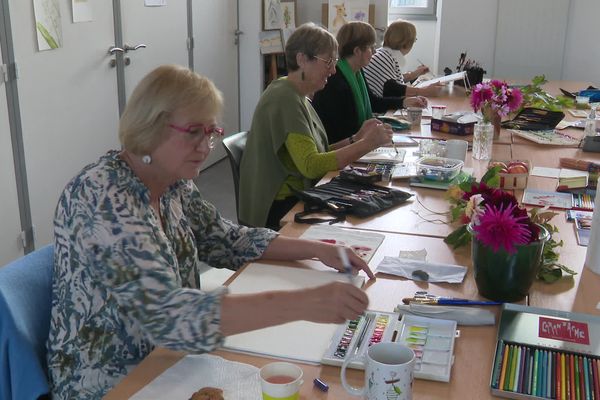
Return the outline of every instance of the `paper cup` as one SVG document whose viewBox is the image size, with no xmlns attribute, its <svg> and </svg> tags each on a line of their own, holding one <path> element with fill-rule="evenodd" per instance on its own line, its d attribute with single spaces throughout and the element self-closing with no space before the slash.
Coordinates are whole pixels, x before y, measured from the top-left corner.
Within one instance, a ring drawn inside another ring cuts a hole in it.
<svg viewBox="0 0 600 400">
<path fill-rule="evenodd" d="M 446 158 L 454 159 L 458 160 L 465 161 L 466 156 L 468 148 L 468 142 L 464 140 L 451 139 L 446 141 Z"/>
<path fill-rule="evenodd" d="M 293 364 L 285 362 L 274 362 L 266 365 L 261 368 L 259 373 L 261 382 L 262 396 L 263 400 L 298 400 L 300 388 L 303 383 L 303 372 L 301 368 Z"/>
</svg>

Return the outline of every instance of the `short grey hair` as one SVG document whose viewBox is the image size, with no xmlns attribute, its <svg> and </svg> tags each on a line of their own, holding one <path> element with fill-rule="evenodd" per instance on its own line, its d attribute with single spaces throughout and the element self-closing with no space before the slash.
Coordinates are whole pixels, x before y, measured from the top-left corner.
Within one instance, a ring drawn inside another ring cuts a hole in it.
<svg viewBox="0 0 600 400">
<path fill-rule="evenodd" d="M 309 22 L 302 25 L 295 30 L 289 38 L 285 47 L 285 54 L 288 72 L 293 72 L 299 69 L 296 58 L 297 54 L 302 53 L 312 59 L 318 54 L 327 53 L 336 54 L 338 45 L 334 36 L 329 32 L 323 28 L 313 23 Z"/>
</svg>

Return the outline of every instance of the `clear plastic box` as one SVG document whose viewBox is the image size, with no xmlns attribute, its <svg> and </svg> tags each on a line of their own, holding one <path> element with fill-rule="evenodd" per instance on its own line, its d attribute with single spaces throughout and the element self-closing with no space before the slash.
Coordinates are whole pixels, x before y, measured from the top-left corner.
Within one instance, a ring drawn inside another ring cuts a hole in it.
<svg viewBox="0 0 600 400">
<path fill-rule="evenodd" d="M 417 162 L 417 173 L 420 178 L 442 182 L 448 182 L 454 179 L 460 172 L 464 164 L 464 161 L 440 157 L 422 157 Z"/>
</svg>

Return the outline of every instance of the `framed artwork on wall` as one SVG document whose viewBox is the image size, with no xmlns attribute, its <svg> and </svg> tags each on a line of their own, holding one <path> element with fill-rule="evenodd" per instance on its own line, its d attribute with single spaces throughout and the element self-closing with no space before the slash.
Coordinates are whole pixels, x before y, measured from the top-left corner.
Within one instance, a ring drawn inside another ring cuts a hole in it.
<svg viewBox="0 0 600 400">
<path fill-rule="evenodd" d="M 333 33 L 336 34 L 341 26 L 350 21 L 358 21 L 369 22 L 369 0 L 329 0 L 328 7 L 328 30 Z"/>
<path fill-rule="evenodd" d="M 283 17 L 281 4 L 281 0 L 263 0 L 263 30 L 270 30 L 281 29 L 283 25 Z"/>
<path fill-rule="evenodd" d="M 287 0 L 281 1 L 282 17 L 282 29 L 295 29 L 297 25 L 296 14 L 296 0 Z"/>
</svg>

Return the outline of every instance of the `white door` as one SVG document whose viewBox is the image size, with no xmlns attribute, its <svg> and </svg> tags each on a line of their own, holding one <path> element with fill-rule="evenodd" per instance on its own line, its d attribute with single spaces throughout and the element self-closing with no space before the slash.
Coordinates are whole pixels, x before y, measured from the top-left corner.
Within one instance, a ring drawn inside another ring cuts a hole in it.
<svg viewBox="0 0 600 400">
<path fill-rule="evenodd" d="M 87 164 L 94 161 L 107 150 L 119 147 L 117 134 L 118 118 L 116 79 L 115 69 L 109 66 L 108 47 L 114 44 L 113 10 L 111 2 L 104 0 L 90 1 L 93 8 L 93 22 L 72 23 L 71 1 L 59 1 L 61 18 L 58 22 L 63 34 L 63 48 L 39 52 L 36 40 L 33 1 L 9 0 L 15 52 L 19 72 L 18 85 L 23 133 L 24 150 L 33 225 L 35 229 L 36 248 L 52 241 L 52 221 L 58 197 L 67 182 Z"/>
<path fill-rule="evenodd" d="M 222 121 L 226 136 L 239 131 L 239 91 L 238 68 L 238 46 L 236 42 L 236 32 L 238 28 L 237 4 L 239 0 L 192 0 L 192 6 L 194 49 L 194 70 L 212 80 L 223 94 L 224 98 L 224 107 Z M 226 156 L 223 146 L 217 146 L 211 153 L 204 165 L 205 167 Z"/>
<path fill-rule="evenodd" d="M 173 0 L 166 2 L 166 6 L 154 7 L 146 7 L 143 0 L 121 0 L 123 46 L 136 47 L 140 45 L 146 45 L 135 50 L 128 50 L 124 56 L 130 58 L 130 64 L 125 66 L 125 86 L 126 98 L 128 99 L 138 82 L 150 71 L 163 64 L 176 64 L 188 67 L 187 30 L 187 5 L 185 0 Z"/>
<path fill-rule="evenodd" d="M 23 255 L 23 249 L 20 240 L 20 227 L 19 210 L 14 165 L 13 160 L 11 135 L 8 118 L 6 90 L 3 80 L 0 77 L 0 187 L 2 188 L 0 196 L 0 267 L 13 260 Z M 0 66 L 3 65 L 2 54 L 0 51 Z"/>
</svg>

